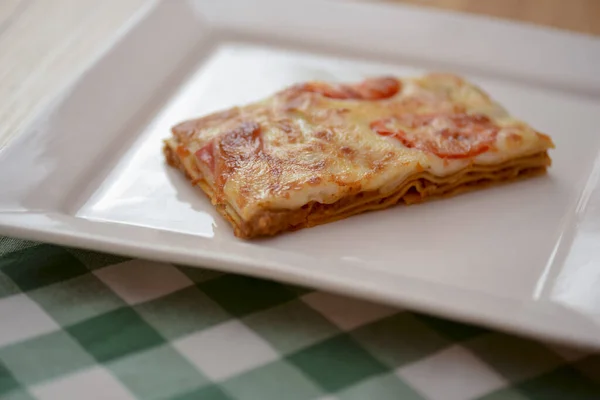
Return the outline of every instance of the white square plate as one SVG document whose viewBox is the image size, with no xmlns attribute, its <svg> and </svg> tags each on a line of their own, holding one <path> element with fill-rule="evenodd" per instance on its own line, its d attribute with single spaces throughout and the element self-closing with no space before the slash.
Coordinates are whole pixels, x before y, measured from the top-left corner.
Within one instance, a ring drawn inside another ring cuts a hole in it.
<svg viewBox="0 0 600 400">
<path fill-rule="evenodd" d="M 506 22 L 404 7 L 316 0 L 287 2 L 274 0 L 180 1 L 157 2 L 142 12 L 134 25 L 19 138 L 0 154 L 0 228 L 1 234 L 212 268 L 298 283 L 533 335 L 600 346 L 600 171 L 598 117 L 600 110 L 600 39 L 534 28 Z M 164 165 L 160 141 L 169 135 L 169 128 L 180 120 L 261 98 L 286 85 L 309 79 L 352 80 L 379 74 L 413 75 L 430 70 L 453 71 L 479 84 L 515 114 L 553 137 L 558 148 L 551 153 L 555 163 L 547 176 L 416 206 L 395 208 L 273 238 L 248 242 L 238 240 L 199 190 L 193 189 L 180 173 Z"/>
</svg>

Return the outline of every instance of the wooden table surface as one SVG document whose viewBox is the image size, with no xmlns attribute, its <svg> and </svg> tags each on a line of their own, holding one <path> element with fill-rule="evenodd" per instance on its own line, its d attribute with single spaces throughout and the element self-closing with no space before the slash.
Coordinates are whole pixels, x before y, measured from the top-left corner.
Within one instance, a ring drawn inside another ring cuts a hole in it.
<svg viewBox="0 0 600 400">
<path fill-rule="evenodd" d="M 594 0 L 385 0 L 391 2 L 437 7 L 450 10 L 480 14 L 526 22 L 595 35 L 600 35 L 600 0 Z"/>
<path fill-rule="evenodd" d="M 47 104 L 54 94 L 80 72 L 119 29 L 147 0 L 0 0 L 0 147 L 22 130 L 32 116 Z M 382 0 L 387 2 L 406 3 L 483 14 L 540 24 L 589 34 L 600 35 L 600 0 Z"/>
</svg>

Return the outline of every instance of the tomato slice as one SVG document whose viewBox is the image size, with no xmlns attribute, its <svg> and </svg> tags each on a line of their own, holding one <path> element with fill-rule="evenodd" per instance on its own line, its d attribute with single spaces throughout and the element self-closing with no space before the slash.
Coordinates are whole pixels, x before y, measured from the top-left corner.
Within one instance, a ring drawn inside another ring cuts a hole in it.
<svg viewBox="0 0 600 400">
<path fill-rule="evenodd" d="M 298 86 L 301 91 L 307 91 L 317 93 L 329 98 L 338 99 L 369 100 L 380 100 L 390 98 L 399 92 L 401 88 L 401 83 L 398 79 L 391 77 L 382 77 L 376 78 L 368 79 L 356 84 L 330 84 L 322 82 L 312 82 Z"/>
<path fill-rule="evenodd" d="M 210 171 L 214 173 L 215 171 L 214 144 L 212 140 L 203 146 L 203 147 L 196 151 L 195 156 L 203 163 L 208 167 Z"/>
<path fill-rule="evenodd" d="M 391 77 L 383 77 L 379 78 L 368 79 L 358 84 L 355 88 L 364 100 L 374 100 L 390 98 L 399 92 L 401 88 L 401 83 L 398 79 Z"/>
<path fill-rule="evenodd" d="M 441 158 L 450 159 L 472 158 L 487 151 L 492 148 L 500 128 L 488 117 L 482 114 L 471 114 L 459 113 L 457 114 L 405 114 L 374 121 L 370 126 L 374 131 L 383 136 L 392 136 L 409 148 L 413 148 L 432 153 Z"/>
</svg>

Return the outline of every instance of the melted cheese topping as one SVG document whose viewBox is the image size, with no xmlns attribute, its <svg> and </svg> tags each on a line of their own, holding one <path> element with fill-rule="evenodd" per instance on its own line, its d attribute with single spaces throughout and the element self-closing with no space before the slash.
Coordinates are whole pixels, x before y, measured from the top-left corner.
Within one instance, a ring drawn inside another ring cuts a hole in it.
<svg viewBox="0 0 600 400">
<path fill-rule="evenodd" d="M 537 132 L 526 124 L 513 118 L 478 88 L 453 75 L 432 74 L 423 77 L 407 79 L 384 78 L 368 80 L 355 85 L 332 85 L 321 82 L 311 82 L 286 89 L 263 101 L 179 124 L 173 129 L 177 150 L 185 153 L 185 164 L 194 164 L 214 192 L 217 203 L 228 204 L 245 220 L 262 210 L 297 209 L 312 201 L 329 204 L 349 195 L 364 191 L 391 192 L 412 175 L 425 171 L 441 178 L 473 165 L 491 165 L 543 151 L 554 146 L 550 138 Z"/>
</svg>

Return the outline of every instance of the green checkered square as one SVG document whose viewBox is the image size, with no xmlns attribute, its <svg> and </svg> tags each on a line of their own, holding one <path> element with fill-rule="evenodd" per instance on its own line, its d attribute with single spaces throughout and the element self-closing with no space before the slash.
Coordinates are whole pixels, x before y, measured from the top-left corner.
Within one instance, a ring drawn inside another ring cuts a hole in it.
<svg viewBox="0 0 600 400">
<path fill-rule="evenodd" d="M 281 360 L 252 370 L 246 373 L 233 378 L 227 381 L 222 384 L 223 389 L 234 396 L 236 399 L 245 400 L 280 400 L 283 396 L 287 400 L 300 400 L 317 398 L 324 393 L 314 383 L 297 369 L 286 362 Z"/>
<path fill-rule="evenodd" d="M 178 291 L 152 301 L 135 306 L 136 311 L 158 331 L 163 336 L 168 339 L 172 340 L 193 332 L 200 331 L 228 320 L 230 317 L 222 308 L 200 291 L 197 287 L 193 286 Z"/>
<path fill-rule="evenodd" d="M 58 331 L 43 335 L 0 349 L 0 359 L 12 373 L 17 380 L 26 385 L 32 385 L 44 381 L 50 380 L 87 367 L 95 364 L 95 360 L 76 343 L 65 331 Z"/>
<path fill-rule="evenodd" d="M 596 354 L 584 358 L 576 363 L 574 366 L 582 373 L 592 380 L 596 382 L 600 382 L 600 354 Z"/>
<path fill-rule="evenodd" d="M 208 380 L 200 372 L 172 347 L 168 345 L 163 345 L 116 360 L 108 365 L 110 370 L 140 399 L 161 399 L 168 398 L 197 389 L 206 384 Z"/>
<path fill-rule="evenodd" d="M 67 328 L 68 332 L 93 356 L 100 362 L 107 362 L 122 357 L 131 355 L 136 352 L 163 344 L 166 341 L 131 308 L 121 308 L 71 326 Z"/>
<path fill-rule="evenodd" d="M 489 332 L 487 329 L 473 325 L 456 322 L 431 316 L 420 314 L 414 314 L 417 318 L 431 328 L 437 331 L 438 333 L 455 342 L 466 340 Z"/>
<path fill-rule="evenodd" d="M 532 399 L 526 396 L 520 392 L 516 389 L 510 387 L 508 388 L 502 389 L 486 395 L 477 399 L 478 400 L 535 400 L 537 399 Z M 538 400 L 543 400 L 542 398 Z"/>
<path fill-rule="evenodd" d="M 334 392 L 376 375 L 386 372 L 387 368 L 372 356 L 354 340 L 347 335 L 343 334 L 324 341 L 288 356 L 288 360 L 316 382 L 323 388 L 329 392 Z"/>
<path fill-rule="evenodd" d="M 199 284 L 199 288 L 231 314 L 239 317 L 278 305 L 296 298 L 297 294 L 284 285 L 273 282 L 235 275 L 224 275 L 224 276 Z"/>
<path fill-rule="evenodd" d="M 475 338 L 464 343 L 465 346 L 500 373 L 510 382 L 516 382 L 549 371 L 563 363 L 563 360 L 545 346 L 537 342 L 500 333 L 489 333 Z"/>
<path fill-rule="evenodd" d="M 7 297 L 11 295 L 19 293 L 20 291 L 17 285 L 7 276 L 0 270 L 0 298 Z"/>
<path fill-rule="evenodd" d="M 175 266 L 191 280 L 196 283 L 200 283 L 220 277 L 224 275 L 223 272 L 216 271 L 200 268 L 184 266 L 175 264 Z"/>
<path fill-rule="evenodd" d="M 296 294 L 297 297 L 300 297 L 306 294 L 311 293 L 315 291 L 314 289 L 308 288 L 301 286 L 287 284 L 287 285 L 284 286 L 290 291 Z"/>
<path fill-rule="evenodd" d="M 377 376 L 352 386 L 336 394 L 336 398 L 340 400 L 364 400 L 368 399 L 387 400 L 426 400 L 394 374 L 386 374 L 381 376 Z"/>
<path fill-rule="evenodd" d="M 288 354 L 332 336 L 338 333 L 339 329 L 320 314 L 300 300 L 296 300 L 244 317 L 243 322 L 271 344 L 281 354 Z"/>
<path fill-rule="evenodd" d="M 6 275 L 23 291 L 27 291 L 76 277 L 87 273 L 85 266 L 76 258 L 64 249 L 56 246 L 46 245 L 38 245 L 40 246 L 31 247 L 7 254 L 0 259 L 0 269 Z"/>
<path fill-rule="evenodd" d="M 4 398 L 9 393 L 15 391 L 21 387 L 19 383 L 11 372 L 4 364 L 0 358 L 0 398 Z"/>
<path fill-rule="evenodd" d="M 412 314 L 407 312 L 402 312 L 353 330 L 350 334 L 375 357 L 385 364 L 395 368 L 421 359 L 450 345 L 450 341 L 440 335 L 434 330 L 422 322 Z"/>
<path fill-rule="evenodd" d="M 220 387 L 216 385 L 212 385 L 195 390 L 181 395 L 175 396 L 168 400 L 239 400 L 231 397 L 223 391 Z"/>
<path fill-rule="evenodd" d="M 87 274 L 71 279 L 36 289 L 28 293 L 29 297 L 36 301 L 43 309 L 59 323 L 63 326 L 67 326 L 99 315 L 121 307 L 125 305 L 124 301 L 113 292 L 93 274 L 87 272 Z"/>
<path fill-rule="evenodd" d="M 23 390 L 16 390 L 18 391 L 13 391 L 2 397 L 2 400 L 36 400 L 35 398 L 30 395 L 30 394 Z"/>
<path fill-rule="evenodd" d="M 79 260 L 86 266 L 88 270 L 94 270 L 102 268 L 106 266 L 112 265 L 120 263 L 131 260 L 131 258 L 114 255 L 103 253 L 78 249 L 68 249 L 66 250 Z"/>
<path fill-rule="evenodd" d="M 535 400 L 539 399 L 550 400 L 563 400 L 567 399 L 588 400 L 596 400 L 600 399 L 600 382 L 594 382 L 582 374 L 571 366 L 565 366 L 556 369 L 550 372 L 539 376 L 516 385 L 516 388 L 529 399 Z"/>
</svg>

